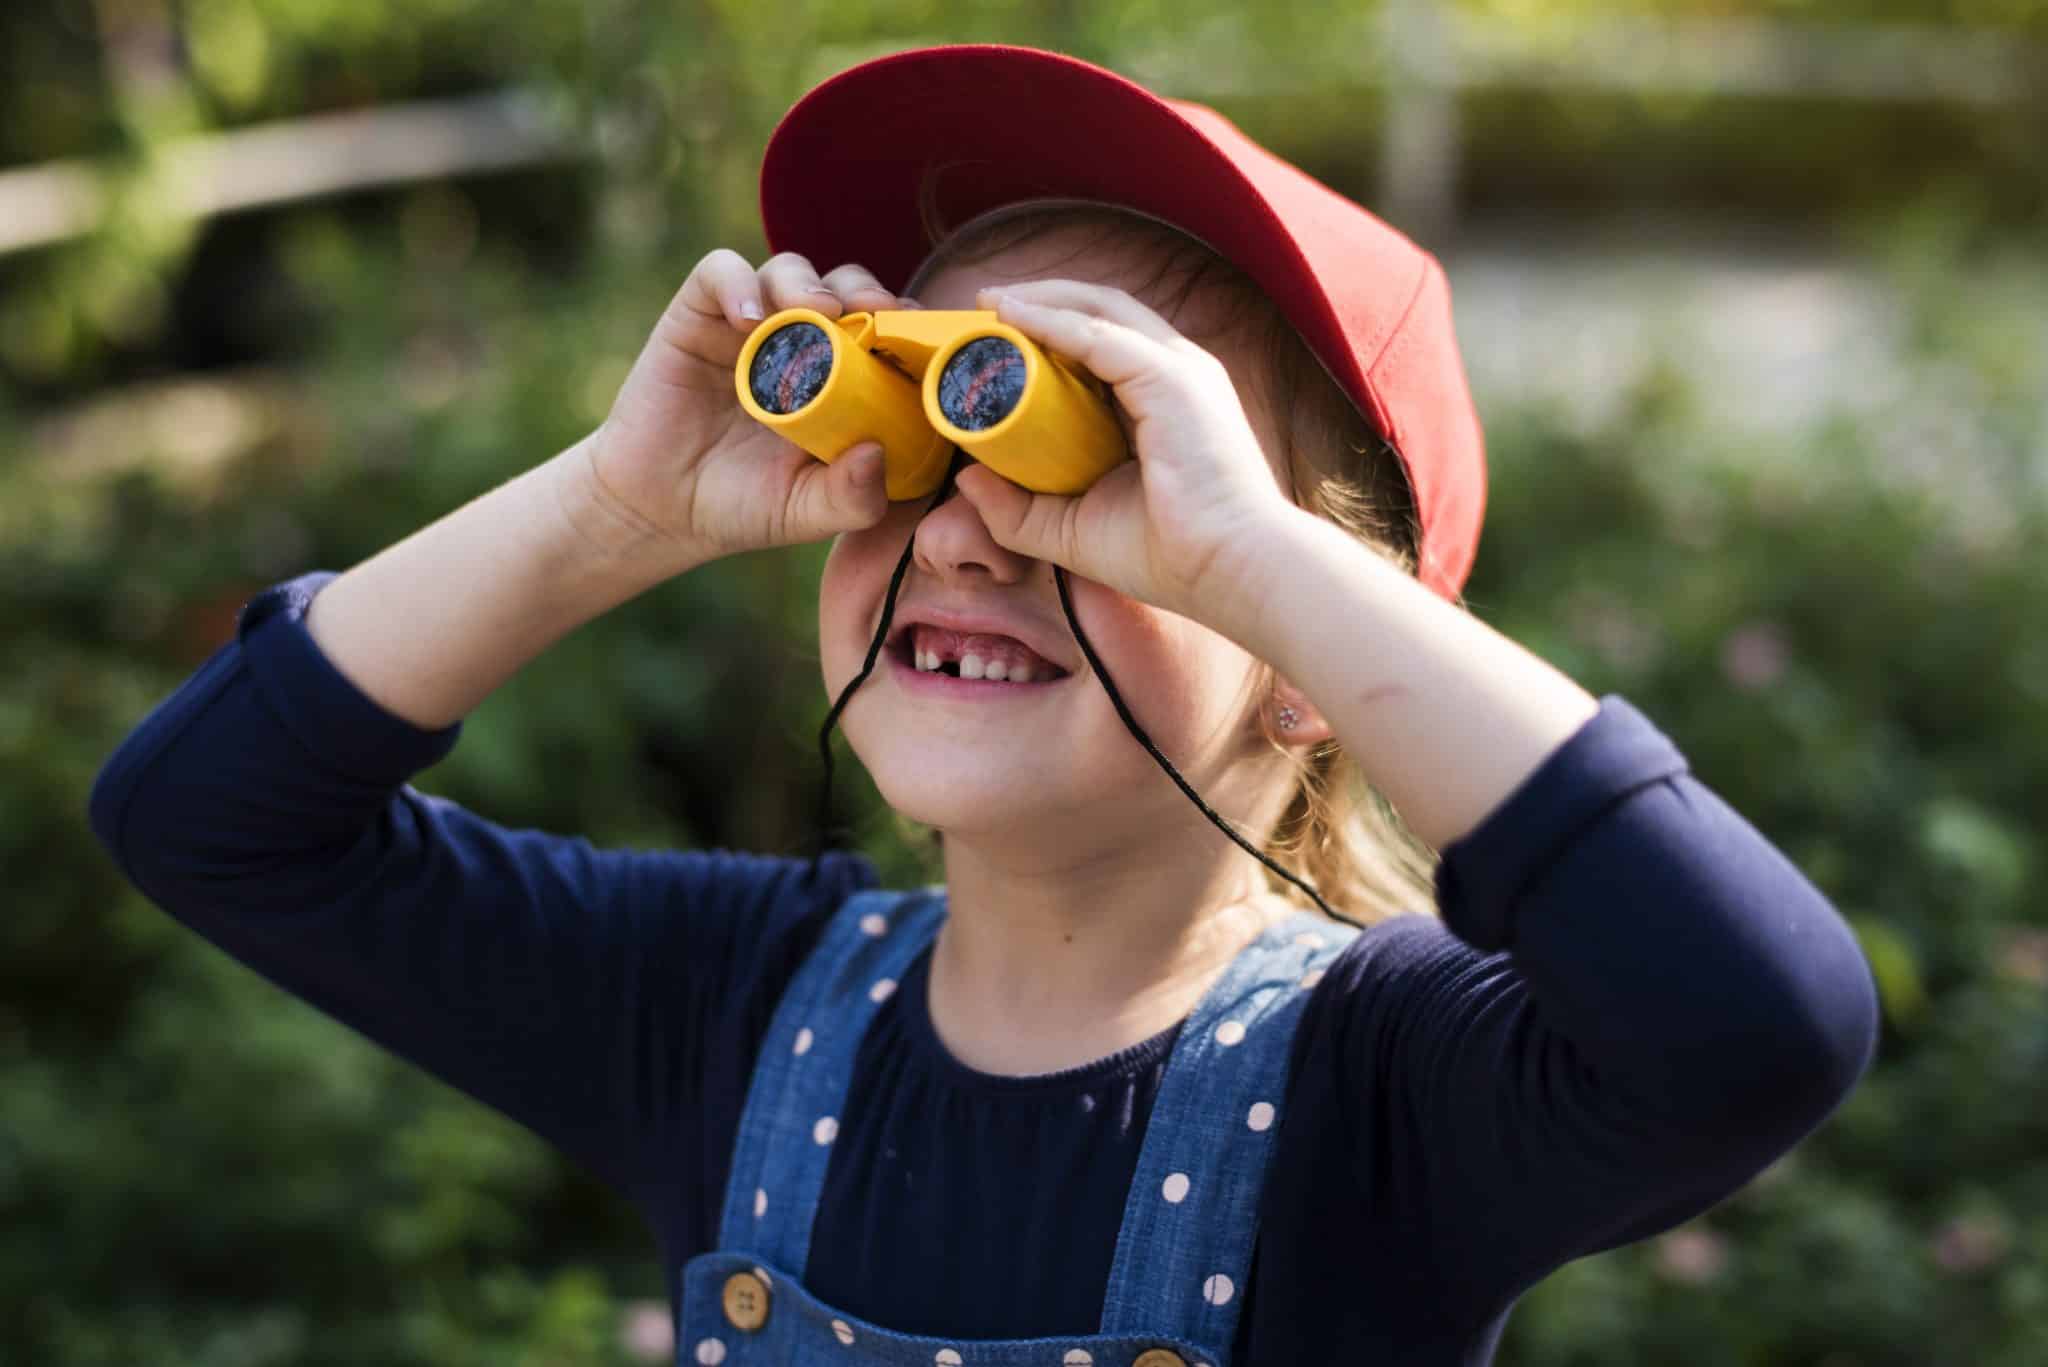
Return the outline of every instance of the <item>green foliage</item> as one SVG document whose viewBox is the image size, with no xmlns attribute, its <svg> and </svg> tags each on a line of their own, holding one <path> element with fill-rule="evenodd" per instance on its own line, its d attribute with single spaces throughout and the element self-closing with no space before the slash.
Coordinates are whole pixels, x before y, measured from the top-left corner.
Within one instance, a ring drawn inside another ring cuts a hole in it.
<svg viewBox="0 0 2048 1367">
<path fill-rule="evenodd" d="M 118 155 L 136 176 L 105 234 L 0 269 L 0 887 L 0 1363 L 609 1365 L 650 1360 L 665 1322 L 656 1252 L 628 1208 L 530 1135 L 387 1056 L 220 957 L 134 893 L 84 826 L 91 778 L 124 734 L 231 633 L 234 611 L 258 587 L 312 567 L 343 568 L 565 446 L 599 420 L 663 300 L 711 244 L 758 254 L 753 161 L 775 117 L 807 83 L 869 52 L 936 38 L 1002 37 L 1108 58 L 1152 45 L 1282 71 L 1323 10 L 1196 3 L 738 6 L 539 0 L 507 13 L 471 0 L 211 0 L 183 5 L 52 0 L 0 13 L 0 160 Z M 1670 1235 L 1569 1266 L 1531 1291 L 1511 1322 L 1502 1362 L 1547 1367 L 1638 1362 L 1846 1367 L 2023 1367 L 2048 1356 L 2048 919 L 2031 893 L 2048 863 L 2038 792 L 2048 761 L 2048 560 L 2042 555 L 2048 374 L 2039 252 L 2000 249 L 1972 194 L 1949 194 L 1868 237 L 1909 297 L 1914 354 L 1895 394 L 1808 432 L 1740 440 L 1698 403 L 1675 361 L 1649 371 L 1613 420 L 1590 428 L 1543 409 L 1488 413 L 1494 476 L 1473 608 L 1595 690 L 1623 692 L 1674 736 L 1701 776 L 1772 839 L 1850 918 L 1872 959 L 1887 1017 L 1872 1076 L 1823 1130 L 1728 1203 Z M 507 823 L 586 833 L 601 843 L 802 849 L 817 793 L 816 547 L 719 563 L 657 589 L 574 634 L 486 702 L 454 755 L 421 782 Z M 602 164 L 407 188 L 202 226 L 165 214 L 143 178 L 162 142 L 186 131 L 512 82 L 548 88 L 595 132 Z M 1261 97 L 1232 107 L 1285 152 L 1360 177 L 1352 107 Z M 927 876 L 849 759 L 837 805 L 896 883 Z M 107 60 L 104 27 L 147 40 L 149 23 L 181 25 L 188 59 L 162 70 Z M 2038 4 L 1955 0 L 1956 17 L 2040 29 Z M 1599 145 L 1522 118 L 1514 137 Z M 1839 13 L 1882 17 L 1918 7 L 1871 0 Z"/>
</svg>

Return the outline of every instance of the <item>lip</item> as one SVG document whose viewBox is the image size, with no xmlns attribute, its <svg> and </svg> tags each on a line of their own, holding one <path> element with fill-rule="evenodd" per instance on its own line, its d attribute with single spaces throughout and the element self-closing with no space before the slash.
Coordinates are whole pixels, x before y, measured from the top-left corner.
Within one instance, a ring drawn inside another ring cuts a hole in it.
<svg viewBox="0 0 2048 1367">
<path fill-rule="evenodd" d="M 1032 624 L 990 614 L 951 609 L 935 604 L 921 604 L 900 608 L 892 621 L 885 652 L 917 673 L 906 648 L 907 632 L 918 624 L 964 633 L 1007 636 L 1023 644 L 1040 657 L 1065 671 L 1061 679 L 1071 677 L 1078 671 L 1065 655 L 1070 639 L 1063 636 L 1058 644 L 1054 643 L 1049 632 Z"/>
</svg>

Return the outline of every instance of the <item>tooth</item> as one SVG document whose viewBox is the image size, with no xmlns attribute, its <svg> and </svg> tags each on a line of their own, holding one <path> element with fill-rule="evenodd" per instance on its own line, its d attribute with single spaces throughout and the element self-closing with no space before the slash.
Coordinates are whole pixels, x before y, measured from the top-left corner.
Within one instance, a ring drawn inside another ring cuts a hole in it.
<svg viewBox="0 0 2048 1367">
<path fill-rule="evenodd" d="M 936 652 L 920 652 L 919 663 L 919 668 L 926 672 L 934 672 L 938 670 L 940 663 Z"/>
<path fill-rule="evenodd" d="M 1004 681 L 1007 677 L 1007 666 L 1003 660 L 992 660 L 984 668 L 983 677 L 988 680 L 995 681 Z"/>
<path fill-rule="evenodd" d="M 967 679 L 981 679 L 984 675 L 984 664 L 981 658 L 975 654 L 969 653 L 964 655 L 959 662 L 960 677 Z"/>
<path fill-rule="evenodd" d="M 1031 667 L 1026 664 L 1018 664 L 1011 667 L 1008 676 L 1009 682 L 1026 683 L 1033 681 L 1035 676 Z"/>
</svg>

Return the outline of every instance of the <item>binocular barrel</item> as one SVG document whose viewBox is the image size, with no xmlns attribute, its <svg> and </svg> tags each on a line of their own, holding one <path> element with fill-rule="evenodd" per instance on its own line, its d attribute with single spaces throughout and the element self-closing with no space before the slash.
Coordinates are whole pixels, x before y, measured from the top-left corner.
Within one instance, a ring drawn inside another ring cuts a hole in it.
<svg viewBox="0 0 2048 1367">
<path fill-rule="evenodd" d="M 739 400 L 752 416 L 828 464 L 861 441 L 878 440 L 884 448 L 887 494 L 892 501 L 930 494 L 944 477 L 955 446 L 1025 488 L 1047 493 L 1078 494 L 1129 454 L 1105 386 L 1078 366 L 1045 350 L 987 310 L 892 310 L 849 314 L 835 321 L 811 309 L 791 308 L 764 319 L 747 339 L 735 366 Z"/>
</svg>

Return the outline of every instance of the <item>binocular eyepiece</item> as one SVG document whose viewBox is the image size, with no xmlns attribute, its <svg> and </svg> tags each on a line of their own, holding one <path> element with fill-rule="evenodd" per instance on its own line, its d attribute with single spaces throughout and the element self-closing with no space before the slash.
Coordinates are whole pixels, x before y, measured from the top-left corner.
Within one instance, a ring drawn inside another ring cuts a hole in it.
<svg viewBox="0 0 2048 1367">
<path fill-rule="evenodd" d="M 955 446 L 1022 487 L 1046 493 L 1079 494 L 1130 454 L 1105 386 L 1082 368 L 1046 350 L 987 310 L 886 310 L 832 318 L 800 306 L 780 311 L 759 323 L 742 348 L 734 370 L 738 398 L 750 415 L 828 464 L 861 441 L 878 440 L 884 448 L 887 495 L 893 502 L 927 495 L 943 480 Z"/>
</svg>

